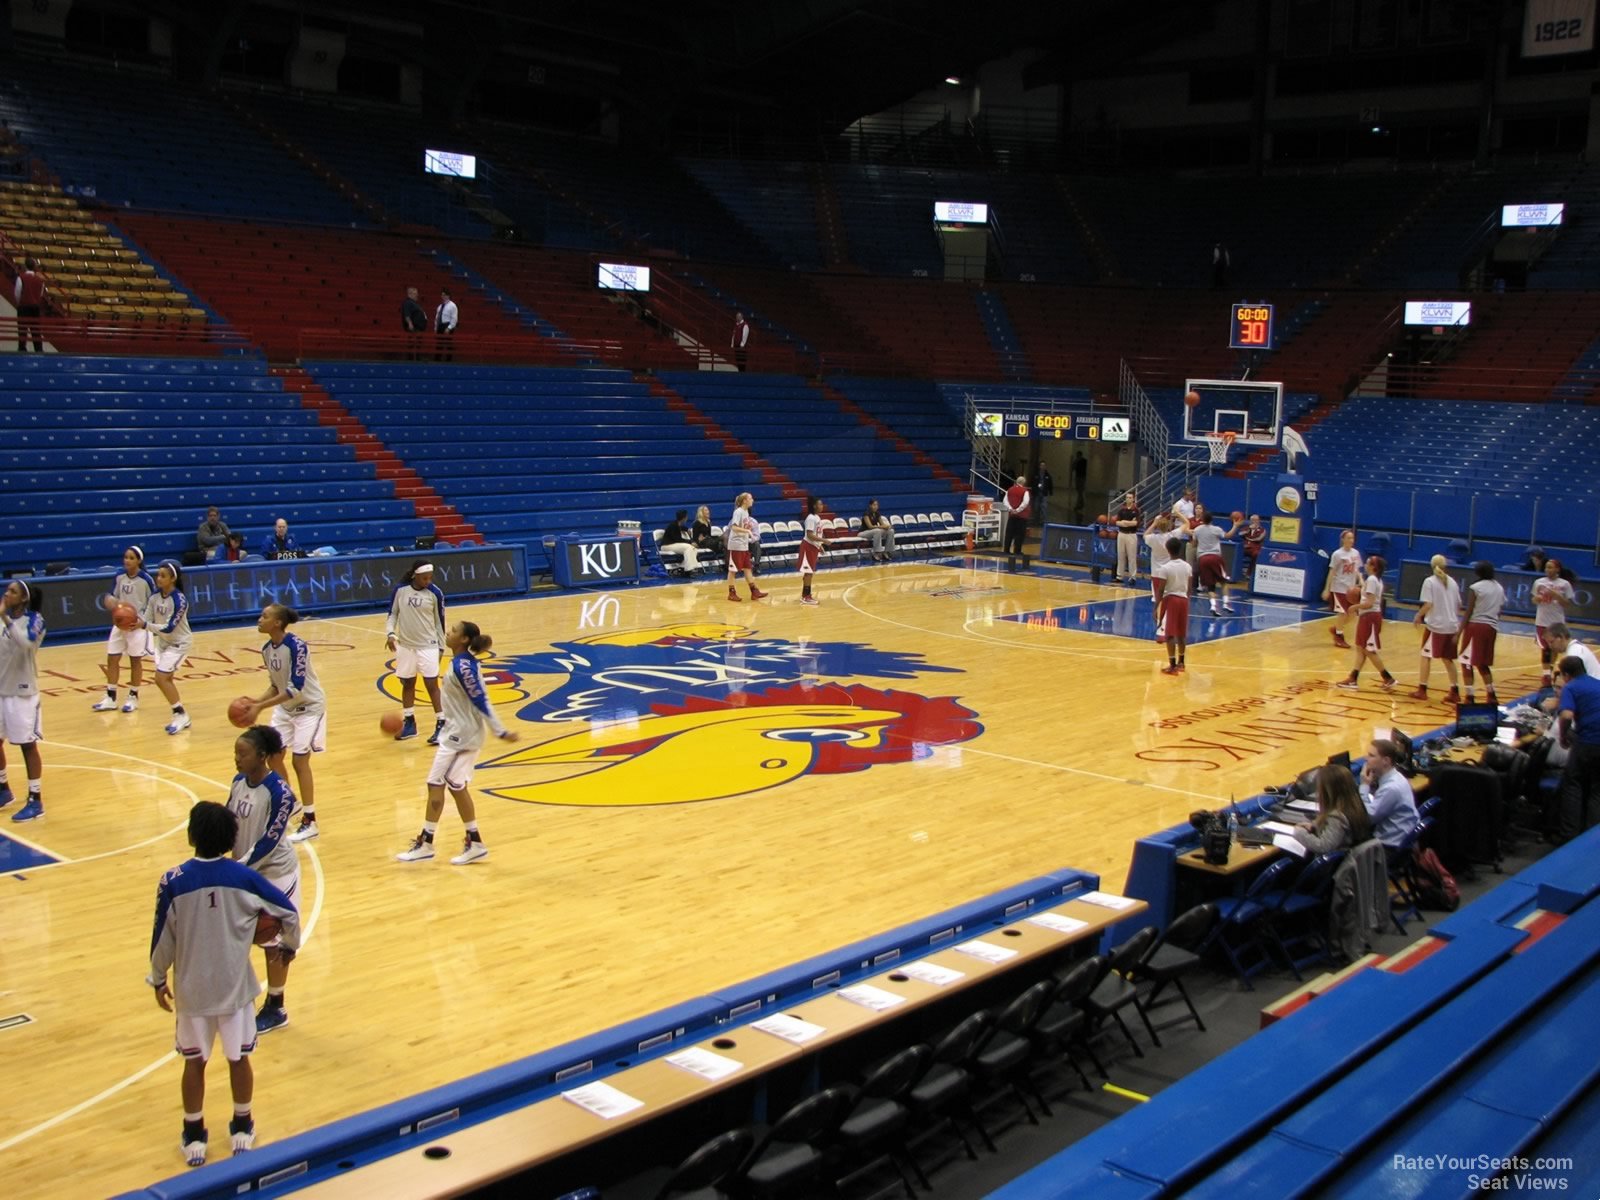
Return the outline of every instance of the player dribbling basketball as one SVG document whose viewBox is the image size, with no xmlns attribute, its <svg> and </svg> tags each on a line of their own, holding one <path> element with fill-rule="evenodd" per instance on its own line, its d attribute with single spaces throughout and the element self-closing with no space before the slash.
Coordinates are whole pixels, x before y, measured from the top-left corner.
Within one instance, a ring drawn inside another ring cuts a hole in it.
<svg viewBox="0 0 1600 1200">
<path fill-rule="evenodd" d="M 1339 548 L 1330 553 L 1328 574 L 1320 598 L 1330 600 L 1335 618 L 1332 634 L 1335 647 L 1343 649 L 1350 648 L 1345 632 L 1359 604 L 1362 584 L 1362 556 L 1355 546 L 1355 532 L 1347 529 L 1341 532 Z"/>
<path fill-rule="evenodd" d="M 107 685 L 104 697 L 92 706 L 93 711 L 108 712 L 117 710 L 117 692 L 120 680 L 121 656 L 125 653 L 130 657 L 130 683 L 126 702 L 122 707 L 123 713 L 134 713 L 138 707 L 138 693 L 143 680 L 144 658 L 150 654 L 150 634 L 143 628 L 124 629 L 113 623 L 108 637 L 105 673 Z M 137 613 L 143 613 L 155 588 L 155 581 L 143 568 L 143 551 L 138 545 L 126 548 L 123 557 L 123 573 L 114 578 L 109 592 L 102 600 L 108 612 L 125 603 Z"/>
<path fill-rule="evenodd" d="M 474 802 L 469 789 L 477 754 L 483 743 L 485 725 L 504 741 L 518 741 L 518 735 L 505 727 L 489 703 L 476 656 L 492 647 L 492 639 L 471 622 L 456 622 L 446 634 L 446 644 L 453 655 L 441 689 L 444 726 L 439 739 L 439 746 L 427 780 L 427 806 L 422 830 L 407 849 L 395 857 L 405 863 L 435 858 L 434 839 L 448 788 L 466 829 L 463 851 L 451 859 L 453 865 L 465 865 L 488 857 L 477 823 Z"/>
<path fill-rule="evenodd" d="M 288 833 L 296 798 L 283 778 L 273 767 L 273 760 L 282 758 L 284 742 L 275 728 L 252 726 L 237 737 L 233 753 L 237 773 L 232 781 L 227 807 L 239 823 L 230 855 L 259 873 L 298 907 L 300 875 L 299 861 Z M 270 1032 L 289 1023 L 284 999 L 289 960 L 281 954 L 281 936 L 263 947 L 267 977 L 267 997 L 254 1019 L 257 1033 Z"/>
</svg>

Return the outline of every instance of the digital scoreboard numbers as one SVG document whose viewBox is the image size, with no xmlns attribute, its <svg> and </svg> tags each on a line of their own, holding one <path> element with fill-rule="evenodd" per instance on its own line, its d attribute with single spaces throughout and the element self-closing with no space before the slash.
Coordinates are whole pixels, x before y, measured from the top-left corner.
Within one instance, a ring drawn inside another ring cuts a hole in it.
<svg viewBox="0 0 1600 1200">
<path fill-rule="evenodd" d="M 1237 303 L 1231 308 L 1229 348 L 1247 350 L 1271 350 L 1273 346 L 1273 306 L 1269 304 L 1251 303 Z"/>
<path fill-rule="evenodd" d="M 1042 438 L 1057 438 L 1070 437 L 1074 422 L 1072 414 L 1063 413 L 1034 413 L 1032 417 L 1034 436 Z"/>
</svg>

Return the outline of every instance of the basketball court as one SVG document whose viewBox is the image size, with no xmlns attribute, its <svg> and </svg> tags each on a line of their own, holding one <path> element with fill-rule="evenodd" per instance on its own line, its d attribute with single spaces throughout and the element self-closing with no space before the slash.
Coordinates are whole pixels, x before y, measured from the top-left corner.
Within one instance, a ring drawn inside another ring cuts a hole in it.
<svg viewBox="0 0 1600 1200">
<path fill-rule="evenodd" d="M 396 693 L 378 612 L 301 623 L 329 699 L 329 751 L 315 760 L 321 838 L 301 846 L 306 944 L 288 979 L 289 1027 L 261 1039 L 254 1111 L 263 1143 L 468 1075 L 1067 865 L 1092 870 L 1120 889 L 1135 839 L 1285 779 L 1343 749 L 1360 754 L 1374 727 L 1435 728 L 1449 710 L 1376 690 L 1334 691 L 1350 656 L 1331 647 L 1326 619 L 1295 606 L 1236 597 L 1239 616 L 1211 619 L 1196 606 L 1186 675 L 1163 677 L 1146 590 L 1103 587 L 1060 573 L 1010 573 L 981 558 L 822 572 L 816 608 L 801 607 L 794 576 L 772 577 L 768 601 L 728 603 L 722 581 L 450 606 L 496 639 L 484 671 L 494 704 L 521 741 L 486 745 L 474 784 L 489 860 L 452 868 L 460 822 L 447 806 L 434 862 L 394 861 L 419 826 L 430 746 L 386 738 L 377 725 Z M 7 938 L 0 954 L 0 1057 L 10 1089 L 0 1162 L 11 1192 L 37 1199 L 111 1194 L 178 1172 L 180 1111 L 171 1023 L 144 983 L 155 888 L 162 871 L 186 858 L 185 815 L 196 799 L 224 799 L 233 768 L 227 702 L 263 686 L 258 635 L 250 627 L 202 631 L 179 683 L 195 727 L 168 738 L 160 695 L 147 683 L 137 715 L 91 713 L 101 687 L 102 644 L 45 645 L 45 822 L 0 828 Z M 1500 695 L 1511 697 L 1537 685 L 1537 656 L 1529 636 L 1501 637 Z M 1386 655 L 1405 685 L 1415 680 L 1414 631 L 1392 619 Z M 213 1159 L 227 1111 L 226 1071 L 218 1060 L 208 1074 Z"/>
</svg>

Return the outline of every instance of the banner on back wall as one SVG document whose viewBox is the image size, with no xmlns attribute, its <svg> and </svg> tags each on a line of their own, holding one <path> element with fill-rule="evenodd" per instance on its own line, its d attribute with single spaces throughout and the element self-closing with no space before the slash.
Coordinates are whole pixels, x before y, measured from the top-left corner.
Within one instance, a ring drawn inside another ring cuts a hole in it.
<svg viewBox="0 0 1600 1200">
<path fill-rule="evenodd" d="M 1522 48 L 1522 57 L 1527 58 L 1585 52 L 1594 49 L 1595 0 L 1526 0 Z"/>
</svg>

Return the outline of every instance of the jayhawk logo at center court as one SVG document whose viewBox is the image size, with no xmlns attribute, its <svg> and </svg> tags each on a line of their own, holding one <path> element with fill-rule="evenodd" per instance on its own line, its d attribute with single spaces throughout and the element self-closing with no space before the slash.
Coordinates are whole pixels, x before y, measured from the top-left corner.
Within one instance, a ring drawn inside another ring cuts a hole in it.
<svg viewBox="0 0 1600 1200">
<path fill-rule="evenodd" d="M 982 733 L 975 713 L 955 700 L 846 680 L 903 681 L 928 673 L 958 673 L 957 669 L 926 664 L 919 655 L 884 651 L 857 644 L 764 638 L 744 627 L 710 622 L 603 633 L 557 644 L 537 654 L 494 656 L 482 665 L 492 704 L 515 704 L 527 746 L 480 763 L 477 784 L 484 792 L 518 801 L 581 806 L 628 806 L 709 800 L 768 790 L 804 775 L 857 772 L 876 765 L 910 762 Z"/>
</svg>

